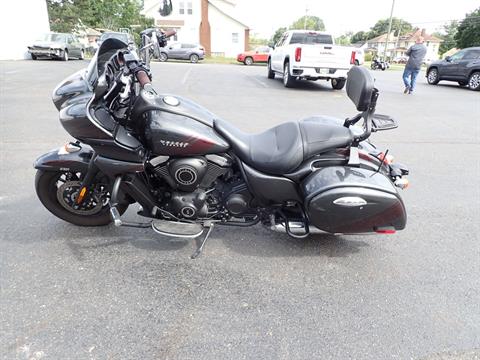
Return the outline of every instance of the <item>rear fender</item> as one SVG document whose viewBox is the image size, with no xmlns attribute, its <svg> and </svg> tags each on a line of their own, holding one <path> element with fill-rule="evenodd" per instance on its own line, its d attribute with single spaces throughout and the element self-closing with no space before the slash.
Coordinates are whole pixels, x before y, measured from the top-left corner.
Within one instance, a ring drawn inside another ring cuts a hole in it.
<svg viewBox="0 0 480 360">
<path fill-rule="evenodd" d="M 47 171 L 63 171 L 86 172 L 88 169 L 89 163 L 94 153 L 93 149 L 85 144 L 77 145 L 79 149 L 73 152 L 66 152 L 64 146 L 58 149 L 56 149 L 42 155 L 35 160 L 34 165 L 35 169 Z"/>
</svg>

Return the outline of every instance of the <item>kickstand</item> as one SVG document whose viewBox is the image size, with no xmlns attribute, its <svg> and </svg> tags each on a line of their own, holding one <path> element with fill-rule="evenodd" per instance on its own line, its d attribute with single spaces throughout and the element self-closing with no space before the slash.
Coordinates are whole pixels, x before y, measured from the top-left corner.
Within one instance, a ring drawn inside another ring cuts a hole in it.
<svg viewBox="0 0 480 360">
<path fill-rule="evenodd" d="M 196 259 L 202 252 L 206 242 L 208 239 L 214 227 L 214 223 L 212 222 L 206 222 L 204 225 L 205 228 L 209 227 L 205 235 L 202 240 L 199 236 L 195 240 L 197 248 L 195 252 L 191 255 L 191 259 Z"/>
</svg>

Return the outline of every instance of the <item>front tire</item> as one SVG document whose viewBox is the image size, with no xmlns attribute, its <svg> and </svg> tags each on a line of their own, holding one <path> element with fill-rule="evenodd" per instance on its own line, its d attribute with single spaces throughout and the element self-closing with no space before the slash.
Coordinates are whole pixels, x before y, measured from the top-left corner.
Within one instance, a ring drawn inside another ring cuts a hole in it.
<svg viewBox="0 0 480 360">
<path fill-rule="evenodd" d="M 253 63 L 254 62 L 252 57 L 246 57 L 244 60 L 244 64 L 248 66 L 252 65 Z"/>
<path fill-rule="evenodd" d="M 470 89 L 475 91 L 479 91 L 480 89 L 480 72 L 475 72 L 470 75 L 468 83 Z"/>
<path fill-rule="evenodd" d="M 44 206 L 54 215 L 63 220 L 78 226 L 102 226 L 107 225 L 112 222 L 109 211 L 110 207 L 108 201 L 109 198 L 107 194 L 111 187 L 110 183 L 103 185 L 99 183 L 95 184 L 95 187 L 103 187 L 105 192 L 102 196 L 95 190 L 89 192 L 81 206 L 75 208 L 70 205 L 75 204 L 76 195 L 79 193 L 74 189 L 80 183 L 78 175 L 68 173 L 38 170 L 35 179 L 35 186 L 37 195 Z M 124 214 L 129 204 L 119 204 L 117 208 L 120 214 Z"/>
<path fill-rule="evenodd" d="M 295 78 L 290 75 L 289 66 L 289 62 L 285 62 L 284 68 L 283 79 L 283 83 L 286 88 L 290 88 L 294 87 L 295 83 Z"/>
<path fill-rule="evenodd" d="M 269 58 L 267 66 L 267 78 L 270 79 L 274 79 L 275 77 L 275 72 L 272 70 L 271 65 L 271 61 Z"/>
<path fill-rule="evenodd" d="M 427 82 L 432 85 L 434 85 L 438 84 L 439 80 L 439 74 L 437 68 L 433 68 L 429 70 L 427 74 Z"/>
<path fill-rule="evenodd" d="M 347 79 L 331 79 L 331 85 L 333 89 L 337 90 L 341 90 L 345 86 L 346 80 Z"/>
<path fill-rule="evenodd" d="M 68 61 L 69 59 L 68 51 L 66 48 L 63 52 L 62 50 L 61 60 L 64 61 Z"/>
<path fill-rule="evenodd" d="M 31 52 L 31 56 L 32 60 L 37 60 L 37 56 L 32 53 Z"/>
</svg>

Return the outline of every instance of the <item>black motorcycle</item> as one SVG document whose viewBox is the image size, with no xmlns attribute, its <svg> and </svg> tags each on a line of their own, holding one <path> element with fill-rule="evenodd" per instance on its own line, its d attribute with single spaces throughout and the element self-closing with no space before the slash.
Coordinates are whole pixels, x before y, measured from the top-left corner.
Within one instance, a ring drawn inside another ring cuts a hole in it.
<svg viewBox="0 0 480 360">
<path fill-rule="evenodd" d="M 374 58 L 371 63 L 371 69 L 374 70 L 380 70 L 385 71 L 386 69 L 390 67 L 389 63 L 386 61 Z"/>
<path fill-rule="evenodd" d="M 39 157 L 33 166 L 38 170 L 35 182 L 38 197 L 45 207 L 56 216 L 75 225 L 88 226 L 106 225 L 113 221 L 116 226 L 149 227 L 163 235 L 197 239 L 197 249 L 192 258 L 199 255 L 214 225 L 246 227 L 260 223 L 296 238 L 303 238 L 315 231 L 334 233 L 392 233 L 406 226 L 406 210 L 396 189 L 408 186 L 406 167 L 392 162 L 390 154 L 379 150 L 367 140 L 372 132 L 396 127 L 395 121 L 389 117 L 375 114 L 378 91 L 368 70 L 355 66 L 349 71 L 346 91 L 360 113 L 344 121 L 322 116 L 313 116 L 299 121 L 280 124 L 260 134 L 246 134 L 192 101 L 178 96 L 160 95 L 152 87 L 149 69 L 118 39 L 107 39 L 100 47 L 86 70 L 75 73 L 58 85 L 53 94 L 53 100 L 60 113 L 60 120 L 65 130 L 77 140 Z M 138 214 L 146 218 L 144 222 L 126 222 L 120 218 L 130 204 L 140 204 Z"/>
</svg>

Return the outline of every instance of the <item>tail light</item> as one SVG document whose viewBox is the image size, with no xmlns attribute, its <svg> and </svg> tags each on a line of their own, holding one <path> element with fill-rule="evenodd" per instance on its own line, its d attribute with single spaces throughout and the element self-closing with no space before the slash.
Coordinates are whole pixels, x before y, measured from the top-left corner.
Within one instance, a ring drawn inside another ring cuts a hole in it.
<svg viewBox="0 0 480 360">
<path fill-rule="evenodd" d="M 395 228 L 390 226 L 385 226 L 387 227 L 379 227 L 374 229 L 376 233 L 381 234 L 394 234 L 396 233 L 396 229 Z"/>
<path fill-rule="evenodd" d="M 377 155 L 377 158 L 384 163 L 389 165 L 393 163 L 394 159 L 394 157 L 392 155 L 388 154 L 385 156 L 385 153 L 381 152 L 381 153 Z"/>
<path fill-rule="evenodd" d="M 295 61 L 300 63 L 301 59 L 302 48 L 298 47 L 295 50 Z"/>
<path fill-rule="evenodd" d="M 357 52 L 353 51 L 351 53 L 350 65 L 351 63 L 352 65 L 355 64 L 356 57 L 356 53 Z"/>
</svg>

